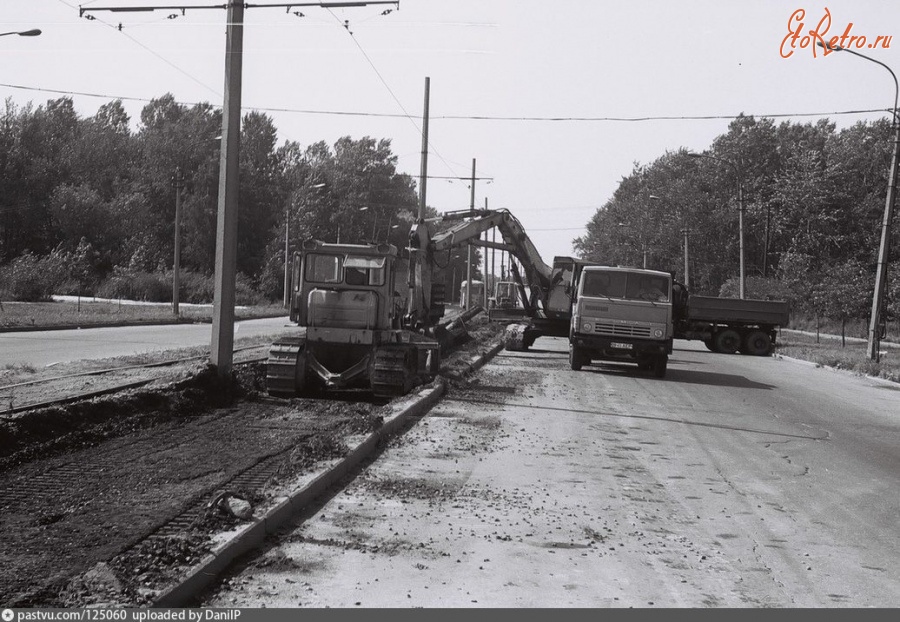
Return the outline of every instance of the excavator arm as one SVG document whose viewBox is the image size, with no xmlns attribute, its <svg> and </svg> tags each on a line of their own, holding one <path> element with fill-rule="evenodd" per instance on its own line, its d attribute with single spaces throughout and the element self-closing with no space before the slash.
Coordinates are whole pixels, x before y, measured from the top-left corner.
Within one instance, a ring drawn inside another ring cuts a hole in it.
<svg viewBox="0 0 900 622">
<path fill-rule="evenodd" d="M 467 243 L 507 251 L 519 261 L 524 275 L 516 271 L 515 276 L 528 317 L 535 317 L 539 303 L 545 313 L 549 311 L 548 305 L 551 301 L 551 293 L 556 289 L 560 289 L 561 284 L 554 281 L 555 269 L 545 263 L 519 221 L 508 210 L 462 210 L 445 213 L 438 217 L 420 221 L 411 229 L 409 240 L 410 259 L 409 282 L 410 293 L 408 313 L 405 317 L 405 325 L 409 327 L 430 327 L 443 311 L 443 304 L 436 304 L 431 279 L 431 270 L 435 263 L 435 254 Z M 493 228 L 500 231 L 502 242 L 481 241 L 481 234 Z M 449 228 L 439 231 L 441 225 L 451 224 Z M 525 293 L 525 281 L 530 291 L 530 296 Z"/>
<path fill-rule="evenodd" d="M 443 251 L 468 242 L 488 248 L 495 248 L 507 251 L 519 260 L 524 269 L 526 278 L 531 285 L 546 290 L 550 287 L 552 268 L 545 263 L 519 221 L 507 210 L 463 210 L 455 212 L 444 213 L 441 222 L 463 221 L 449 229 L 433 235 L 428 245 L 429 250 L 433 253 Z M 500 231 L 503 240 L 502 244 L 483 241 L 479 240 L 482 233 L 495 227 Z"/>
</svg>

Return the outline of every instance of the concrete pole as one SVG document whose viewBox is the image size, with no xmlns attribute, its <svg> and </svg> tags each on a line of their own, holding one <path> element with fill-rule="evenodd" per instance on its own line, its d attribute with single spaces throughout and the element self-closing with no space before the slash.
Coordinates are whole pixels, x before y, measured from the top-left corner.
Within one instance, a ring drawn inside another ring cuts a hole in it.
<svg viewBox="0 0 900 622">
<path fill-rule="evenodd" d="M 285 210 L 285 233 L 284 256 L 284 285 L 283 306 L 286 310 L 289 306 L 290 298 L 290 263 L 289 240 L 289 234 L 290 202 L 289 202 Z"/>
<path fill-rule="evenodd" d="M 213 319 L 212 323 L 211 362 L 220 377 L 230 377 L 233 360 L 235 286 L 236 268 L 238 212 L 242 61 L 244 2 L 231 1 L 228 5 L 227 15 L 224 101 L 217 217 Z"/>
<path fill-rule="evenodd" d="M 430 94 L 430 77 L 425 77 L 425 87 L 423 117 L 421 157 L 419 188 L 420 186 L 418 219 L 420 223 L 424 221 L 426 214 L 427 167 L 428 149 L 429 106 Z"/>
<path fill-rule="evenodd" d="M 496 294 L 496 284 L 498 280 L 496 274 L 496 247 L 491 249 L 491 275 L 493 276 L 494 286 L 494 290 Z M 492 230 L 492 243 L 496 244 L 496 232 L 497 230 L 495 226 Z"/>
<path fill-rule="evenodd" d="M 683 230 L 684 240 L 684 284 L 686 289 L 690 290 L 689 271 L 689 255 L 688 248 L 689 232 L 686 226 Z"/>
<path fill-rule="evenodd" d="M 746 281 L 745 264 L 744 235 L 744 220 L 745 208 L 743 186 L 743 182 L 741 178 L 739 181 L 739 251 L 740 255 L 739 262 L 740 269 L 739 282 L 739 295 L 740 299 L 745 299 L 745 285 Z"/>
<path fill-rule="evenodd" d="M 182 192 L 184 179 L 183 174 L 180 168 L 176 168 L 174 182 L 176 193 L 174 232 L 173 284 L 173 314 L 179 317 L 180 271 L 181 222 L 182 202 Z"/>
<path fill-rule="evenodd" d="M 484 246 L 483 257 L 483 278 L 484 282 L 483 293 L 483 308 L 488 310 L 488 303 L 489 295 L 488 288 L 490 283 L 488 265 L 488 253 L 487 246 Z M 488 243 L 488 231 L 484 230 L 484 241 Z M 485 204 L 485 210 L 488 210 L 488 199 L 486 196 L 484 200 Z"/>
<path fill-rule="evenodd" d="M 870 360 L 880 361 L 881 320 L 886 289 L 887 273 L 891 235 L 891 224 L 896 194 L 898 165 L 900 160 L 900 121 L 897 117 L 898 111 L 895 99 L 893 130 L 893 152 L 883 219 L 882 224 L 874 294 L 870 322 L 867 349 L 867 355 Z"/>
<path fill-rule="evenodd" d="M 471 286 L 473 275 L 472 273 L 473 251 L 471 243 L 467 243 L 467 270 L 466 293 L 466 310 L 471 309 Z M 475 183 L 476 177 L 476 161 L 473 157 L 472 164 L 472 174 L 470 196 L 470 211 L 471 217 L 474 217 Z"/>
</svg>

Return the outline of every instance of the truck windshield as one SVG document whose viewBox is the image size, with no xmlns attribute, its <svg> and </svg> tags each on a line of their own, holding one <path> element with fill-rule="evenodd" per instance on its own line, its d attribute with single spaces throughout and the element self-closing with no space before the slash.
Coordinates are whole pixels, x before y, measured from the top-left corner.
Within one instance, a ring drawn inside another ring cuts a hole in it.
<svg viewBox="0 0 900 622">
<path fill-rule="evenodd" d="M 591 297 L 603 297 L 660 302 L 668 302 L 670 297 L 668 280 L 664 277 L 640 273 L 632 273 L 624 271 L 584 270 L 583 275 L 583 281 L 581 295 Z"/>
</svg>

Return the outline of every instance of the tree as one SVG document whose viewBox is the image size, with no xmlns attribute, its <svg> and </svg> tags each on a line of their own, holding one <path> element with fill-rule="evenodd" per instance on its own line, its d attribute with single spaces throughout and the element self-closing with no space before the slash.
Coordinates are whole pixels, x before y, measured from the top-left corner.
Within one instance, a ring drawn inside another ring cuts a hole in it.
<svg viewBox="0 0 900 622">
<path fill-rule="evenodd" d="M 812 297 L 815 305 L 824 315 L 833 319 L 840 319 L 841 325 L 842 347 L 845 346 L 846 324 L 848 319 L 865 317 L 871 301 L 874 280 L 872 275 L 858 262 L 852 260 L 832 266 L 823 271 L 823 276 L 812 290 Z"/>
</svg>

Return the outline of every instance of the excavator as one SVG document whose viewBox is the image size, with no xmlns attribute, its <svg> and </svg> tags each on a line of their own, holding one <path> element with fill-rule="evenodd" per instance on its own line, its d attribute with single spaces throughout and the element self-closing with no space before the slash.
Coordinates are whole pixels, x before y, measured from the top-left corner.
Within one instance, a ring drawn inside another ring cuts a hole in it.
<svg viewBox="0 0 900 622">
<path fill-rule="evenodd" d="M 544 262 L 518 220 L 507 210 L 459 210 L 431 218 L 419 218 L 412 226 L 408 241 L 409 261 L 404 288 L 403 262 L 396 246 L 388 244 L 336 244 L 307 239 L 293 256 L 289 318 L 302 329 L 273 343 L 267 363 L 267 390 L 272 396 L 289 397 L 302 393 L 312 385 L 333 389 L 358 387 L 370 389 L 375 395 L 388 397 L 407 394 L 414 386 L 432 380 L 440 368 L 443 328 L 438 324 L 444 313 L 445 284 L 432 281 L 439 254 L 468 243 L 508 251 L 523 268 L 512 267 L 512 275 L 525 311 L 506 327 L 506 348 L 525 351 L 540 335 L 568 336 L 574 282 L 583 266 L 593 264 L 569 257 L 555 257 L 552 268 Z M 481 234 L 495 227 L 501 233 L 502 242 L 481 241 Z"/>
</svg>

